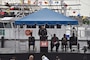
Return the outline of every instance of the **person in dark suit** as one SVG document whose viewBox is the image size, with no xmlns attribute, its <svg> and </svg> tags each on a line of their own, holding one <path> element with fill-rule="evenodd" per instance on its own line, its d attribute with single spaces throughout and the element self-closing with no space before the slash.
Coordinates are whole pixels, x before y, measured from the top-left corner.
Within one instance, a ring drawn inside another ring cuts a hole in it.
<svg viewBox="0 0 90 60">
<path fill-rule="evenodd" d="M 45 27 L 46 26 L 41 26 L 38 32 L 39 37 L 40 35 L 40 40 L 47 40 L 47 31 Z"/>
<path fill-rule="evenodd" d="M 74 34 L 77 38 L 77 31 L 75 27 L 74 26 L 71 30 L 71 35 L 70 33 L 71 37 L 73 34 L 74 32 Z"/>
<path fill-rule="evenodd" d="M 30 47 L 32 44 L 33 47 L 33 51 L 35 47 L 35 38 L 36 37 L 32 36 L 32 33 L 29 34 L 31 35 L 28 39 L 29 45 L 29 50 L 30 52 Z"/>
<path fill-rule="evenodd" d="M 54 46 L 56 46 L 56 52 L 57 52 L 60 44 L 59 41 L 58 36 L 57 38 L 55 33 L 51 39 L 51 52 Z"/>
<path fill-rule="evenodd" d="M 72 52 L 72 45 L 77 45 L 77 38 L 74 33 L 73 33 L 71 37 L 70 38 L 70 48 Z"/>
<path fill-rule="evenodd" d="M 1 38 L 1 48 L 4 48 L 4 44 L 5 40 L 3 35 Z"/>
<path fill-rule="evenodd" d="M 88 40 L 87 39 L 88 49 L 90 49 L 90 41 Z"/>
<path fill-rule="evenodd" d="M 67 40 L 66 34 L 64 34 L 62 40 L 61 39 L 62 46 L 62 48 L 63 50 L 65 45 L 65 50 L 66 52 Z"/>
</svg>

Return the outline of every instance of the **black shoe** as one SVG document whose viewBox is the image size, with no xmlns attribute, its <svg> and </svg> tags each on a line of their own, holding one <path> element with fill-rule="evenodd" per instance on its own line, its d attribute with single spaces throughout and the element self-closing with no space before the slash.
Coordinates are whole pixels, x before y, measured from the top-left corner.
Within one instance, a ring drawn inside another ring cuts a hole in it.
<svg viewBox="0 0 90 60">
<path fill-rule="evenodd" d="M 58 52 L 58 50 L 55 51 Z"/>
<path fill-rule="evenodd" d="M 65 52 L 67 51 L 66 49 Z"/>
<path fill-rule="evenodd" d="M 51 51 L 52 53 L 52 50 Z"/>
</svg>

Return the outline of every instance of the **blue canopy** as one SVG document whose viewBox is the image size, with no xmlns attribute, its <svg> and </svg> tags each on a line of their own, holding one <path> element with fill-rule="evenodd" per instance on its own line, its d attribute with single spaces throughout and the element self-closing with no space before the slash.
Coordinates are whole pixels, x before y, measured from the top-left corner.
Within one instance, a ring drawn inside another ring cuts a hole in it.
<svg viewBox="0 0 90 60">
<path fill-rule="evenodd" d="M 71 17 L 67 17 L 63 15 L 58 13 L 46 8 L 42 9 L 36 12 L 24 17 L 20 19 L 15 21 L 15 24 L 18 24 L 16 25 L 21 24 L 64 24 L 67 25 L 65 24 L 77 25 L 78 23 L 78 21 L 70 18 Z"/>
</svg>

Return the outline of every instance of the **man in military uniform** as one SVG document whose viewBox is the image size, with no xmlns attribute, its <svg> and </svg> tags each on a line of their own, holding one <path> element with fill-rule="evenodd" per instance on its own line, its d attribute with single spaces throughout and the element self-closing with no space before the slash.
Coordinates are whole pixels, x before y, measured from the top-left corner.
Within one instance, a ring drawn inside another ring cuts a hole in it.
<svg viewBox="0 0 90 60">
<path fill-rule="evenodd" d="M 41 26 L 39 30 L 38 35 L 40 36 L 40 40 L 47 40 L 47 31 L 45 27 L 46 26 Z"/>
</svg>

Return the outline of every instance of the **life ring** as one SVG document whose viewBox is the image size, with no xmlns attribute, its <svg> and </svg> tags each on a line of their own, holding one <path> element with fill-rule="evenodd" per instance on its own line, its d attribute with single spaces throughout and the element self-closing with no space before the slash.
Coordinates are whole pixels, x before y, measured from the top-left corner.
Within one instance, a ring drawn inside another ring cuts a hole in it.
<svg viewBox="0 0 90 60">
<path fill-rule="evenodd" d="M 31 35 L 29 34 L 33 32 L 30 30 L 25 30 L 25 34 L 28 36 Z"/>
</svg>

